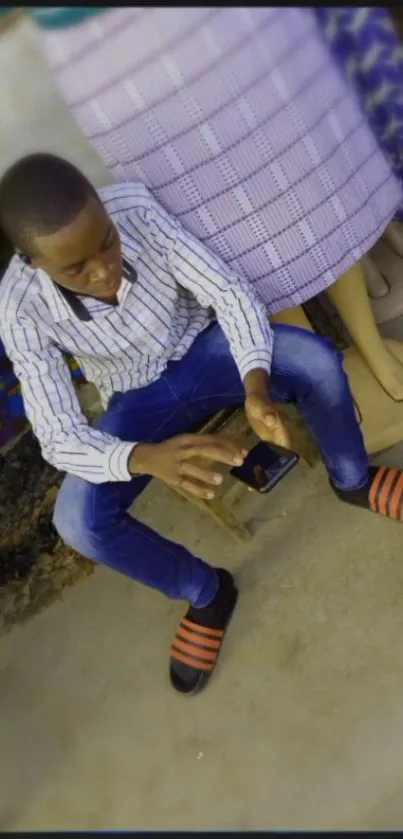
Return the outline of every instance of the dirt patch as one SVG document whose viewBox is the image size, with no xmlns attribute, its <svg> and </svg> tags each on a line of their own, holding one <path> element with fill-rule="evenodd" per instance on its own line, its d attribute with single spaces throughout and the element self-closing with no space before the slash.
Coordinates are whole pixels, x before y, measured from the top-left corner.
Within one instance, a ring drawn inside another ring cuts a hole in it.
<svg viewBox="0 0 403 839">
<path fill-rule="evenodd" d="M 24 622 L 60 597 L 63 589 L 90 575 L 96 566 L 63 545 L 52 524 L 52 513 L 55 499 L 63 476 L 42 460 L 39 445 L 29 430 L 11 450 L 0 456 L 0 634 L 9 631 L 14 624 Z"/>
</svg>

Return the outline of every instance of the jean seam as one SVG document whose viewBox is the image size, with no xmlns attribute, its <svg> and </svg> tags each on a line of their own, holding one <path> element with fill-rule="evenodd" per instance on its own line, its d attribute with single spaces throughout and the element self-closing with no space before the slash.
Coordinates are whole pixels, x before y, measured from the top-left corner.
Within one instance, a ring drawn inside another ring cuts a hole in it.
<svg viewBox="0 0 403 839">
<path fill-rule="evenodd" d="M 191 396 L 192 402 L 196 402 L 205 401 L 211 399 L 221 398 L 230 399 L 238 399 L 238 395 L 233 393 L 227 393 L 217 392 L 212 394 L 195 397 Z M 230 408 L 233 406 L 229 405 L 226 407 Z"/>
<path fill-rule="evenodd" d="M 162 378 L 173 396 L 178 400 L 179 405 L 182 405 L 182 401 L 180 395 L 172 385 L 168 378 L 164 375 L 160 378 Z"/>
</svg>

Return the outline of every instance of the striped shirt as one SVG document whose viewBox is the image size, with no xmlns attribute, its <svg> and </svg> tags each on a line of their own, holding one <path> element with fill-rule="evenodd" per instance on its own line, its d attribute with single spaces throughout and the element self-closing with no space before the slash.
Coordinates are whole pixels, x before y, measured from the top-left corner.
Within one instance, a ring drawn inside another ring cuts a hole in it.
<svg viewBox="0 0 403 839">
<path fill-rule="evenodd" d="M 73 304 L 44 272 L 27 266 L 15 255 L 0 285 L 0 333 L 21 385 L 26 412 L 40 443 L 44 457 L 56 467 L 96 483 L 131 480 L 127 461 L 134 446 L 91 427 L 82 413 L 63 354 L 68 351 L 77 359 L 87 380 L 98 386 L 104 408 L 114 393 L 144 387 L 160 377 L 169 361 L 182 359 L 197 336 L 216 317 L 229 341 L 232 353 L 242 378 L 255 367 L 271 372 L 272 334 L 263 304 L 251 286 L 204 246 L 159 204 L 141 183 L 104 186 L 99 194 L 120 235 L 125 268 L 116 307 L 85 296 L 73 296 Z"/>
</svg>

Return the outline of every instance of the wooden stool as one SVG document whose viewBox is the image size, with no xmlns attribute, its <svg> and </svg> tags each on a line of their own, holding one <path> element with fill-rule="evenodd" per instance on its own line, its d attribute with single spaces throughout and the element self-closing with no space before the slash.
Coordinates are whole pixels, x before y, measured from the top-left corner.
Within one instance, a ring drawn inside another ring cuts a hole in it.
<svg viewBox="0 0 403 839">
<path fill-rule="evenodd" d="M 248 527 L 235 516 L 231 509 L 234 483 L 239 484 L 229 473 L 225 478 L 214 500 L 205 500 L 199 499 L 176 487 L 171 487 L 172 490 L 212 516 L 216 521 L 228 531 L 237 542 L 246 542 L 253 537 Z M 250 429 L 243 409 L 232 409 L 219 412 L 197 429 L 197 433 L 204 434 L 223 434 L 239 442 L 247 435 L 257 440 Z M 303 419 L 292 406 L 282 406 L 277 408 L 284 417 L 291 433 L 293 448 L 308 465 L 313 467 L 319 459 L 319 454 L 315 444 L 306 428 Z"/>
<path fill-rule="evenodd" d="M 172 487 L 168 487 L 173 491 L 213 517 L 216 521 L 228 531 L 237 542 L 245 542 L 251 539 L 252 534 L 246 525 L 235 516 L 231 509 L 236 488 L 242 489 L 242 485 L 238 482 L 228 473 L 219 489 L 215 498 L 211 501 L 199 499 L 182 490 Z M 227 409 L 219 412 L 197 428 L 197 433 L 204 434 L 223 434 L 241 443 L 242 439 L 246 448 L 251 448 L 257 441 L 249 427 L 243 409 Z M 309 466 L 313 466 L 319 458 L 317 449 L 305 426 L 303 419 L 292 406 L 282 406 L 277 406 L 280 413 L 284 416 L 291 433 L 293 448 Z M 94 386 L 87 383 L 78 388 L 79 399 L 84 412 L 90 421 L 94 421 L 101 411 L 99 396 Z"/>
</svg>

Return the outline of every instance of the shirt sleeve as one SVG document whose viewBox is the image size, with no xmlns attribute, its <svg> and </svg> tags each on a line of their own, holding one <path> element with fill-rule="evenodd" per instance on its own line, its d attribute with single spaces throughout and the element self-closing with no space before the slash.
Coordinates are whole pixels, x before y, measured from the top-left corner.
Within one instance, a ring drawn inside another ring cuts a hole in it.
<svg viewBox="0 0 403 839">
<path fill-rule="evenodd" d="M 100 483 L 112 481 L 129 481 L 132 477 L 128 469 L 128 460 L 134 444 L 125 442 L 91 427 L 82 412 L 69 370 L 62 353 L 47 337 L 42 335 L 33 323 L 25 321 L 1 325 L 2 338 L 8 355 L 13 364 L 15 373 L 21 384 L 25 411 L 41 446 L 43 457 L 58 469 L 75 475 L 92 483 Z"/>
<path fill-rule="evenodd" d="M 176 279 L 181 285 L 193 293 L 201 305 L 214 308 L 217 319 L 227 338 L 242 379 L 253 369 L 262 368 L 270 375 L 273 346 L 273 335 L 263 301 L 250 283 L 233 270 L 189 232 L 154 199 L 150 192 L 144 187 L 144 197 L 140 206 L 136 208 L 136 214 L 142 218 L 144 235 L 159 252 L 167 258 Z"/>
</svg>

